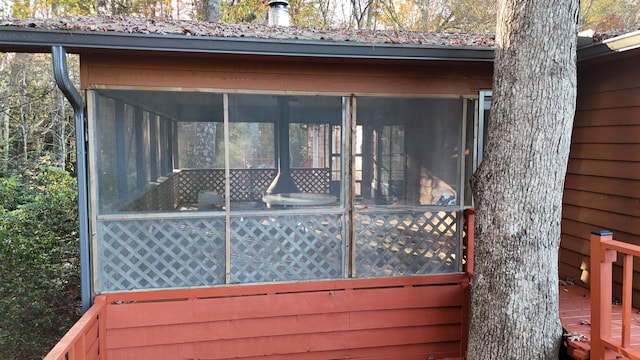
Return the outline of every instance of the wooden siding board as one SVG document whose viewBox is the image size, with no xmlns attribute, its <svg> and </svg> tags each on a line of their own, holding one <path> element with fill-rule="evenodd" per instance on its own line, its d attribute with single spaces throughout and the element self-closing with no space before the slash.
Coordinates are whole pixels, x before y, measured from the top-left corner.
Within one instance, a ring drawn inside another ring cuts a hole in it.
<svg viewBox="0 0 640 360">
<path fill-rule="evenodd" d="M 565 181 L 565 189 L 570 189 L 586 191 L 597 193 L 624 196 L 635 198 L 640 198 L 640 188 L 636 180 L 612 178 L 577 174 L 567 174 Z"/>
<path fill-rule="evenodd" d="M 598 160 L 621 161 L 631 161 L 640 162 L 640 144 L 583 144 L 573 143 L 571 146 L 570 155 L 570 159 L 585 159 Z M 638 119 L 640 119 L 640 115 L 639 113 Z"/>
<path fill-rule="evenodd" d="M 420 344 L 411 345 L 393 346 L 359 349 L 353 349 L 334 351 L 318 352 L 302 354 L 280 354 L 272 356 L 244 357 L 241 360 L 295 360 L 299 359 L 312 360 L 345 359 L 365 359 L 372 360 L 376 359 L 411 360 L 424 360 L 430 358 L 439 359 L 462 360 L 459 356 L 459 352 L 451 350 L 457 345 L 457 341 L 450 343 Z"/>
<path fill-rule="evenodd" d="M 563 249 L 570 250 L 583 255 L 589 256 L 590 252 L 590 243 L 588 238 L 572 236 L 565 233 L 563 233 L 561 237 L 561 248 Z M 589 263 L 587 258 L 587 260 L 587 266 Z"/>
<path fill-rule="evenodd" d="M 114 329 L 109 332 L 109 349 L 113 346 L 126 347 L 146 346 L 172 343 L 214 341 L 241 338 L 251 338 L 297 334 L 317 333 L 407 327 L 460 324 L 462 321 L 460 308 L 438 308 L 436 309 L 408 309 L 388 311 L 371 311 L 347 313 L 319 314 L 300 316 L 275 316 L 270 318 L 233 320 L 210 322 L 200 322 L 119 329 Z"/>
<path fill-rule="evenodd" d="M 578 82 L 580 91 L 579 95 L 597 92 L 613 91 L 622 89 L 637 88 L 640 83 L 640 70 L 638 69 L 636 56 L 630 56 L 625 59 L 616 59 L 614 66 L 610 63 L 603 66 L 603 64 L 597 64 L 583 65 L 579 66 Z"/>
<path fill-rule="evenodd" d="M 157 58 L 142 56 L 119 57 L 86 55 L 81 58 L 81 66 L 86 68 L 87 77 L 83 79 L 82 88 L 98 86 L 131 86 L 185 88 L 198 89 L 210 88 L 235 90 L 242 89 L 273 91 L 337 92 L 346 94 L 379 92 L 383 93 L 448 94 L 476 94 L 478 90 L 491 87 L 491 67 L 485 64 L 446 63 L 435 62 L 395 66 L 365 62 L 356 63 L 337 60 L 308 60 L 299 62 L 275 61 L 269 58 L 241 57 L 233 58 L 212 56 L 206 57 L 175 57 Z"/>
<path fill-rule="evenodd" d="M 470 281 L 466 273 L 454 273 L 452 274 L 445 274 L 418 276 L 357 279 L 343 279 L 282 283 L 271 284 L 273 283 L 230 286 L 220 286 L 200 288 L 121 292 L 104 294 L 105 300 L 107 304 L 155 302 L 183 300 L 196 300 L 276 294 L 315 292 L 342 290 L 352 290 L 411 287 L 457 285 Z"/>
<path fill-rule="evenodd" d="M 627 126 L 610 126 L 588 127 L 578 127 L 573 129 L 572 139 L 572 143 L 609 144 L 638 144 L 640 137 L 640 125 L 629 125 Z"/>
<path fill-rule="evenodd" d="M 390 346 L 361 349 L 352 349 L 316 352 L 251 356 L 234 356 L 230 358 L 224 358 L 214 354 L 205 358 L 208 360 L 238 359 L 247 360 L 317 360 L 340 359 L 377 359 L 410 360 L 424 360 L 432 356 L 436 359 L 461 359 L 456 347 L 458 342 L 443 342 L 428 344 L 414 344 L 398 346 Z M 196 358 L 191 344 L 177 346 L 173 345 L 148 348 L 140 348 L 113 350 L 109 352 L 109 358 L 121 360 L 170 360 Z"/>
<path fill-rule="evenodd" d="M 588 224 L 593 224 L 593 229 L 602 228 L 610 230 L 614 232 L 620 231 L 636 235 L 640 235 L 640 218 L 621 214 L 613 214 L 609 212 L 600 210 L 583 208 L 565 204 L 563 207 L 563 216 L 564 218 L 573 220 Z"/>
<path fill-rule="evenodd" d="M 597 160 L 578 160 L 576 159 L 569 162 L 567 169 L 567 172 L 571 174 L 577 174 L 606 177 L 613 177 L 625 179 L 640 180 L 640 165 L 636 162 L 632 162 L 616 161 L 616 162 Z"/>
<path fill-rule="evenodd" d="M 192 322 L 196 319 L 203 321 L 214 321 L 253 318 L 270 317 L 275 313 L 284 316 L 302 315 L 320 312 L 325 313 L 352 311 L 408 308 L 456 306 L 461 304 L 459 285 L 437 286 L 437 293 L 430 287 L 372 289 L 352 291 L 327 291 L 304 293 L 281 294 L 273 296 L 257 296 L 204 299 L 196 301 L 164 302 L 114 305 L 109 307 L 106 321 L 108 329 L 123 327 L 162 325 L 171 323 L 178 324 L 186 322 Z M 212 307 L 226 310 L 223 312 L 211 312 Z M 371 302 L 371 296 L 377 297 L 377 301 Z"/>
<path fill-rule="evenodd" d="M 618 108 L 586 109 L 577 109 L 575 114 L 574 127 L 587 127 L 606 126 L 629 125 L 640 125 L 640 107 L 622 107 Z"/>
<path fill-rule="evenodd" d="M 384 329 L 348 332 L 320 333 L 284 336 L 280 337 L 268 337 L 254 338 L 249 340 L 241 339 L 227 340 L 212 342 L 203 342 L 194 344 L 196 358 L 207 358 L 213 356 L 221 358 L 227 358 L 282 354 L 318 352 L 339 349 L 349 350 L 348 349 L 385 346 L 395 346 L 409 344 L 448 342 L 459 340 L 459 326 L 449 325 L 433 327 L 418 327 L 394 329 Z"/>
<path fill-rule="evenodd" d="M 576 107 L 577 109 L 582 110 L 610 108 L 631 107 L 640 106 L 640 97 L 636 96 L 640 89 L 636 83 L 635 86 L 630 88 L 618 89 L 595 92 L 580 92 L 577 98 Z"/>
<path fill-rule="evenodd" d="M 594 193 L 586 191 L 578 191 L 570 189 L 565 189 L 563 196 L 563 203 L 585 208 L 591 208 L 595 207 L 599 210 L 614 213 L 624 214 L 632 216 L 640 217 L 640 199 L 620 196 L 616 196 L 604 194 Z"/>
</svg>

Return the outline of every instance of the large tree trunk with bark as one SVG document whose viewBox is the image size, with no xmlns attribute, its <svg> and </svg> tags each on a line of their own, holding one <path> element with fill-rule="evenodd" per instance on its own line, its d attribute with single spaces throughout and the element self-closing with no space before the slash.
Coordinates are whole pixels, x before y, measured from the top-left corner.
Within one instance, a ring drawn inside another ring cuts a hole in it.
<svg viewBox="0 0 640 360">
<path fill-rule="evenodd" d="M 471 290 L 471 308 L 468 359 L 557 359 L 561 340 L 561 328 L 558 311 L 558 277 L 557 258 L 559 249 L 563 186 L 569 150 L 576 95 L 576 24 L 578 13 L 578 1 L 522 0 L 499 0 L 493 97 L 482 164 L 471 179 L 476 209 L 475 277 Z"/>
</svg>

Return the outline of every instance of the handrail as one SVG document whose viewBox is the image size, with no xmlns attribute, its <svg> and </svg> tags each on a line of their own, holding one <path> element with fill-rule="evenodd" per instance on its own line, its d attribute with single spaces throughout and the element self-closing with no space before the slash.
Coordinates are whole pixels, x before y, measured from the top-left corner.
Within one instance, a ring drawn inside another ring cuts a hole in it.
<svg viewBox="0 0 640 360">
<path fill-rule="evenodd" d="M 630 244 L 614 240 L 612 232 L 605 230 L 596 230 L 591 233 L 591 252 L 590 257 L 591 285 L 591 349 L 590 358 L 596 360 L 604 359 L 605 349 L 610 349 L 633 360 L 640 360 L 640 351 L 631 347 L 631 324 L 633 261 L 634 256 L 640 257 L 640 246 Z M 617 258 L 617 252 L 623 253 L 622 316 L 622 332 L 620 340 L 614 339 L 611 334 L 612 310 L 611 302 L 612 296 L 612 267 Z"/>
<path fill-rule="evenodd" d="M 69 360 L 67 359 L 82 360 L 92 359 L 101 360 L 106 360 L 104 353 L 105 345 L 105 321 L 106 299 L 103 295 L 95 298 L 94 304 L 89 309 L 73 326 L 44 358 L 43 360 Z"/>
</svg>

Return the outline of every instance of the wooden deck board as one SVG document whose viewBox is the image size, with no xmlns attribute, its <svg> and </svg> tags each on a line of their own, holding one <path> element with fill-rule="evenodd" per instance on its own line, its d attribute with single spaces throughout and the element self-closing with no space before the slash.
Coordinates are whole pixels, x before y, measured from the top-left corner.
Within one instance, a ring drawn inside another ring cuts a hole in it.
<svg viewBox="0 0 640 360">
<path fill-rule="evenodd" d="M 563 328 L 569 336 L 566 337 L 568 353 L 571 358 L 580 360 L 589 359 L 590 343 L 591 339 L 590 324 L 590 315 L 591 311 L 589 290 L 577 285 L 561 285 L 559 298 L 560 302 L 560 318 Z M 620 305 L 612 304 L 612 334 L 614 338 L 620 338 L 621 334 L 621 314 L 622 310 Z M 640 312 L 634 309 L 633 314 L 631 335 L 632 337 L 632 345 L 640 348 Z M 628 358 L 608 350 L 605 356 L 605 360 L 624 360 Z"/>
</svg>

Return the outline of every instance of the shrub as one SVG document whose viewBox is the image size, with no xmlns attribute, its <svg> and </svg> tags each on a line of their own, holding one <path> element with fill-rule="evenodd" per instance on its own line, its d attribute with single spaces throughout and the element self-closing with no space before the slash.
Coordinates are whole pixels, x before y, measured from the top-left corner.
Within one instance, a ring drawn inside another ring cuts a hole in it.
<svg viewBox="0 0 640 360">
<path fill-rule="evenodd" d="M 77 190 L 75 180 L 67 173 L 45 162 L 36 169 L 10 178 L 0 179 L 0 242 L 0 315 L 0 359 L 41 359 L 80 316 L 79 265 L 79 248 L 77 214 Z"/>
</svg>

